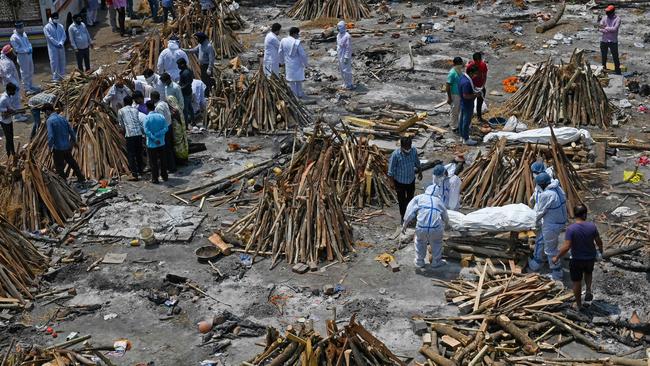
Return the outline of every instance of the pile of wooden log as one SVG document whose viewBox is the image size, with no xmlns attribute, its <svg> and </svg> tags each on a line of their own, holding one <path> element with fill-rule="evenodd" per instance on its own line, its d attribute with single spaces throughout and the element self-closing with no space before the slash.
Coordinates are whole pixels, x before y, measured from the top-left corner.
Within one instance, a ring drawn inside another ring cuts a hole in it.
<svg viewBox="0 0 650 366">
<path fill-rule="evenodd" d="M 479 154 L 472 165 L 467 169 L 463 171 L 460 177 L 462 181 L 461 189 L 463 203 L 470 207 L 481 208 L 491 206 L 502 206 L 508 204 L 519 203 L 530 204 L 529 200 L 534 193 L 535 185 L 530 166 L 540 158 L 545 161 L 547 166 L 553 167 L 554 175 L 567 195 L 567 209 L 572 216 L 574 205 L 583 202 L 578 192 L 587 190 L 561 146 L 553 134 L 551 144 L 541 146 L 528 143 L 521 147 L 508 147 L 504 138 L 497 142 L 486 156 Z"/>
<path fill-rule="evenodd" d="M 276 328 L 268 327 L 264 351 L 244 364 L 251 366 L 263 366 L 267 365 L 280 366 L 301 364 L 317 366 L 340 365 L 406 366 L 405 362 L 392 353 L 384 344 L 357 322 L 354 315 L 344 329 L 339 330 L 334 320 L 327 320 L 327 337 L 323 337 L 313 330 L 313 326 L 290 326 L 287 330 L 285 336 L 280 336 Z"/>
<path fill-rule="evenodd" d="M 220 59 L 225 59 L 234 57 L 243 51 L 243 47 L 230 26 L 226 24 L 223 17 L 220 13 L 220 9 L 203 13 L 198 3 L 194 2 L 189 4 L 177 4 L 176 9 L 178 18 L 169 28 L 165 28 L 166 35 L 177 34 L 181 39 L 181 47 L 186 48 L 194 46 L 196 42 L 193 37 L 195 33 L 200 31 L 205 33 L 211 41 L 216 53 L 216 57 Z"/>
<path fill-rule="evenodd" d="M 298 0 L 287 12 L 288 16 L 302 20 L 311 20 L 319 18 L 327 18 L 344 19 L 348 21 L 357 20 L 364 18 L 369 18 L 371 14 L 370 8 L 365 0 Z"/>
<path fill-rule="evenodd" d="M 607 233 L 607 250 L 604 256 L 613 257 L 612 253 L 622 254 L 615 258 L 611 258 L 612 263 L 620 267 L 631 270 L 643 272 L 650 271 L 650 262 L 646 259 L 650 258 L 650 217 L 647 213 L 635 217 L 631 220 L 620 223 L 612 222 L 608 223 L 610 229 Z"/>
<path fill-rule="evenodd" d="M 607 128 L 616 110 L 615 106 L 610 103 L 598 79 L 592 72 L 590 65 L 585 59 L 582 50 L 575 50 L 568 64 L 555 65 L 550 58 L 539 66 L 537 70 L 530 78 L 499 110 L 505 115 L 515 115 L 522 120 L 533 122 L 540 124 L 557 123 L 574 126 L 589 125 Z"/>
<path fill-rule="evenodd" d="M 225 135 L 247 135 L 251 132 L 260 131 L 266 131 L 270 132 L 297 126 L 305 126 L 311 123 L 311 117 L 299 100 L 293 94 L 286 83 L 276 75 L 266 76 L 263 70 L 263 63 L 261 63 L 256 74 L 243 92 L 234 103 L 225 102 L 232 107 L 224 118 L 222 125 L 215 126 Z M 216 125 L 211 120 L 211 126 Z M 217 123 L 222 120 L 218 118 Z"/>
<path fill-rule="evenodd" d="M 312 135 L 309 142 L 297 153 L 276 184 L 266 181 L 258 203 L 253 210 L 231 226 L 227 231 L 241 237 L 246 251 L 257 255 L 270 251 L 272 258 L 271 268 L 278 264 L 280 255 L 285 255 L 287 263 L 308 263 L 315 269 L 323 256 L 329 261 L 336 260 L 342 261 L 346 251 L 353 251 L 352 228 L 344 214 L 340 198 L 330 178 L 331 169 L 335 169 L 334 158 L 337 154 L 337 147 L 328 140 L 324 146 L 316 142 L 317 136 Z"/>
<path fill-rule="evenodd" d="M 77 133 L 77 145 L 73 149 L 73 155 L 80 167 L 85 177 L 97 179 L 114 177 L 129 173 L 128 162 L 126 155 L 126 141 L 124 135 L 120 132 L 115 112 L 107 106 L 100 102 L 114 82 L 116 75 L 97 75 L 89 76 L 75 73 L 65 78 L 60 84 L 47 91 L 58 96 L 56 105 L 59 109 L 59 113 L 68 119 Z M 53 162 L 50 151 L 47 145 L 47 132 L 44 122 L 29 147 L 37 162 L 53 170 Z"/>
<path fill-rule="evenodd" d="M 34 365 L 39 366 L 68 365 L 116 365 L 101 351 L 108 350 L 114 350 L 114 347 L 95 347 L 89 342 L 91 335 L 80 336 L 46 347 L 33 344 L 26 346 L 22 343 L 18 344 L 15 339 L 11 343 L 1 363 L 4 366 Z M 84 342 L 84 344 L 72 350 L 71 347 Z"/>
<path fill-rule="evenodd" d="M 554 281 L 539 274 L 521 274 L 520 269 L 493 262 L 489 259 L 477 262 L 477 266 L 472 268 L 475 277 L 464 276 L 449 282 L 434 279 L 434 284 L 446 287 L 445 296 L 450 303 L 455 304 L 462 315 L 455 317 L 434 317 L 416 318 L 414 326 L 422 335 L 423 345 L 419 352 L 436 365 L 451 366 L 469 365 L 530 364 L 558 364 L 582 364 L 586 360 L 575 360 L 560 350 L 562 346 L 572 342 L 578 342 L 598 352 L 607 352 L 599 338 L 604 334 L 589 328 L 589 317 L 569 308 L 565 302 L 572 298 L 572 294 Z M 609 361 L 613 364 L 641 365 L 633 360 L 611 357 Z M 548 360 L 537 354 L 541 351 L 556 352 L 565 357 Z M 600 359 L 593 364 L 602 364 Z M 627 360 L 633 363 L 620 363 Z"/>
<path fill-rule="evenodd" d="M 133 75 L 142 75 L 147 68 L 155 71 L 157 68 L 157 61 L 162 47 L 160 34 L 156 32 L 146 37 L 141 43 L 135 43 L 131 51 L 131 57 L 125 69 L 130 70 Z"/>
<path fill-rule="evenodd" d="M 28 300 L 34 298 L 30 290 L 37 287 L 39 275 L 43 273 L 46 269 L 49 261 L 47 257 L 40 253 L 24 235 L 9 221 L 4 216 L 0 215 L 0 303 L 5 308 L 19 308 Z"/>
<path fill-rule="evenodd" d="M 0 166 L 0 214 L 13 224 L 23 229 L 32 231 L 47 227 L 54 223 L 63 226 L 68 218 L 72 217 L 77 209 L 82 205 L 82 200 L 78 193 L 68 185 L 66 181 L 51 171 L 38 165 L 28 151 L 23 151 L 18 155 L 8 160 L 6 166 Z"/>
</svg>

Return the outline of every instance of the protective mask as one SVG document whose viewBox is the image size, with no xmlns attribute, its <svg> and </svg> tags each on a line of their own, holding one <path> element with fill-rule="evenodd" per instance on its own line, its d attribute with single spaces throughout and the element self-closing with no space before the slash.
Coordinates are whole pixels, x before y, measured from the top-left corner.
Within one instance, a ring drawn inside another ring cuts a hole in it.
<svg viewBox="0 0 650 366">
<path fill-rule="evenodd" d="M 58 24 L 58 17 L 57 19 L 51 18 L 52 23 L 57 24 Z"/>
</svg>

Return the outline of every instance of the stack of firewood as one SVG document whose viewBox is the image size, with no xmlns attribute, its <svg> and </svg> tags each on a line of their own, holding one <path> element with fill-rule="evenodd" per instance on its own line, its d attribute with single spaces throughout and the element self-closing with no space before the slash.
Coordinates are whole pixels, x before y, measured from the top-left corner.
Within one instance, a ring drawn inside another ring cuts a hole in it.
<svg viewBox="0 0 650 366">
<path fill-rule="evenodd" d="M 243 51 L 243 47 L 230 26 L 226 24 L 222 15 L 219 14 L 220 10 L 211 11 L 204 14 L 197 3 L 189 4 L 178 4 L 176 8 L 178 18 L 169 28 L 165 28 L 165 35 L 177 34 L 181 39 L 181 46 L 185 48 L 193 47 L 195 43 L 193 36 L 195 33 L 200 31 L 205 33 L 211 41 L 216 53 L 216 57 L 220 59 L 230 58 L 234 57 Z"/>
<path fill-rule="evenodd" d="M 148 36 L 141 42 L 134 45 L 131 51 L 131 56 L 129 62 L 125 68 L 132 71 L 133 75 L 143 75 L 144 70 L 148 68 L 155 71 L 157 67 L 157 63 L 161 48 L 161 39 L 160 34 L 155 33 Z"/>
<path fill-rule="evenodd" d="M 35 344 L 27 345 L 22 343 L 18 343 L 15 339 L 11 342 L 2 362 L 3 366 L 33 365 L 38 366 L 69 365 L 115 365 L 108 357 L 104 355 L 103 350 L 115 350 L 115 347 L 100 347 L 99 349 L 87 341 L 91 339 L 91 335 L 85 335 L 67 339 L 59 343 L 46 347 L 40 346 Z M 74 350 L 70 347 L 77 345 Z"/>
<path fill-rule="evenodd" d="M 350 20 L 357 20 L 370 17 L 370 9 L 365 0 L 298 0 L 287 12 L 288 16 L 302 20 L 311 20 L 319 18 L 330 18 Z"/>
<path fill-rule="evenodd" d="M 18 307 L 27 300 L 34 298 L 30 290 L 38 286 L 38 276 L 46 270 L 49 261 L 47 257 L 40 253 L 24 235 L 2 215 L 0 215 L 0 305 L 7 305 L 6 308 Z"/>
<path fill-rule="evenodd" d="M 635 271 L 645 272 L 650 270 L 650 262 L 647 261 L 650 256 L 650 217 L 647 213 L 634 217 L 633 219 L 620 223 L 612 222 L 608 222 L 610 229 L 607 233 L 607 239 L 608 249 L 604 255 L 607 257 L 613 257 L 613 253 L 622 254 L 616 258 L 611 258 L 612 263 L 620 267 Z"/>
<path fill-rule="evenodd" d="M 214 126 L 226 135 L 247 135 L 252 131 L 272 131 L 289 128 L 295 126 L 304 126 L 310 124 L 311 119 L 307 111 L 297 98 L 293 94 L 284 81 L 274 74 L 268 78 L 263 71 L 263 65 L 261 62 L 258 71 L 235 103 L 230 104 L 231 108 L 221 125 Z"/>
<path fill-rule="evenodd" d="M 582 202 L 578 191 L 588 191 L 562 148 L 553 135 L 552 142 L 550 146 L 540 146 L 528 143 L 524 146 L 523 150 L 517 147 L 506 147 L 506 140 L 502 138 L 490 151 L 486 156 L 478 155 L 473 164 L 467 169 L 463 171 L 460 177 L 462 181 L 461 190 L 463 203 L 468 206 L 478 208 L 493 206 L 502 206 L 508 204 L 519 203 L 530 204 L 529 200 L 534 193 L 535 185 L 530 166 L 541 157 L 554 170 L 554 178 L 558 180 L 567 197 L 567 209 L 572 216 L 574 205 Z"/>
<path fill-rule="evenodd" d="M 100 75 L 87 76 L 74 73 L 65 79 L 57 86 L 47 91 L 58 96 L 57 106 L 60 114 L 68 119 L 77 133 L 77 145 L 73 150 L 73 155 L 80 167 L 85 177 L 94 179 L 107 178 L 128 174 L 129 170 L 126 154 L 126 141 L 124 135 L 120 132 L 115 112 L 105 105 L 101 101 L 115 81 L 116 76 Z M 47 131 L 43 123 L 30 147 L 37 162 L 53 169 L 53 163 L 47 143 Z"/>
<path fill-rule="evenodd" d="M 589 125 L 607 128 L 615 111 L 615 107 L 610 103 L 598 79 L 592 72 L 590 65 L 584 58 L 583 51 L 575 50 L 568 64 L 555 65 L 550 59 L 540 65 L 537 70 L 524 85 L 503 106 L 500 110 L 507 115 L 515 115 L 523 120 L 543 124 L 551 122 L 556 122 L 574 126 Z"/>
<path fill-rule="evenodd" d="M 334 158 L 337 154 L 337 147 L 328 139 L 323 146 L 315 140 L 319 137 L 312 136 L 309 141 L 292 160 L 289 167 L 285 169 L 277 183 L 266 182 L 259 201 L 251 212 L 233 224 L 228 231 L 242 237 L 247 253 L 263 254 L 269 251 L 272 257 L 271 267 L 277 266 L 280 255 L 284 255 L 288 263 L 308 263 L 316 267 L 323 256 L 329 261 L 336 260 L 342 261 L 346 251 L 352 251 L 352 228 L 344 214 L 340 198 L 330 177 L 330 172 L 335 166 Z"/>
<path fill-rule="evenodd" d="M 283 338 L 275 328 L 268 328 L 263 352 L 244 364 L 254 366 L 263 366 L 267 365 L 280 366 L 301 364 L 317 366 L 325 366 L 338 364 L 343 365 L 403 366 L 407 364 L 396 356 L 380 341 L 355 320 L 354 315 L 343 330 L 339 330 L 334 320 L 327 320 L 327 337 L 322 337 L 310 326 L 290 326 Z"/>
<path fill-rule="evenodd" d="M 597 352 L 605 351 L 600 337 L 610 337 L 618 339 L 617 327 L 624 328 L 629 326 L 628 322 L 611 323 L 606 332 L 591 329 L 591 317 L 571 309 L 567 303 L 573 295 L 557 282 L 536 273 L 522 274 L 521 269 L 512 263 L 508 266 L 488 260 L 479 260 L 472 273 L 451 281 L 434 280 L 435 284 L 449 288 L 445 292 L 446 299 L 457 306 L 461 315 L 454 317 L 432 317 L 416 318 L 416 322 L 424 321 L 426 326 L 419 329 L 423 342 L 420 352 L 428 360 L 442 366 L 520 364 L 604 364 L 604 359 L 583 360 L 565 355 L 558 349 L 571 342 L 581 343 Z M 641 365 L 644 361 L 640 361 L 610 357 L 607 362 L 623 365 Z M 540 351 L 558 352 L 565 357 L 548 359 L 541 355 Z"/>
<path fill-rule="evenodd" d="M 10 222 L 26 230 L 38 230 L 55 223 L 63 227 L 68 218 L 72 217 L 77 209 L 82 205 L 82 200 L 78 193 L 69 186 L 66 181 L 51 171 L 38 165 L 29 152 L 23 151 L 17 156 L 9 160 L 6 166 L 0 166 L 0 214 L 7 218 Z"/>
</svg>

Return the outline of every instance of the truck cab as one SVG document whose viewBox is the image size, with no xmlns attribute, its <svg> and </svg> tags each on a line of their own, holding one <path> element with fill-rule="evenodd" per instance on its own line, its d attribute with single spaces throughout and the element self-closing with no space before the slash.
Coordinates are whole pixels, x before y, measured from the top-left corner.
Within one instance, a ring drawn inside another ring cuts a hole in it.
<svg viewBox="0 0 650 366">
<path fill-rule="evenodd" d="M 33 47 L 46 47 L 46 41 L 43 32 L 43 28 L 52 13 L 58 12 L 60 22 L 65 28 L 67 35 L 67 30 L 72 21 L 73 15 L 79 13 L 84 7 L 84 0 L 0 0 L 0 47 L 9 42 L 9 38 L 13 32 L 15 22 L 19 20 L 23 20 L 25 30 Z"/>
</svg>

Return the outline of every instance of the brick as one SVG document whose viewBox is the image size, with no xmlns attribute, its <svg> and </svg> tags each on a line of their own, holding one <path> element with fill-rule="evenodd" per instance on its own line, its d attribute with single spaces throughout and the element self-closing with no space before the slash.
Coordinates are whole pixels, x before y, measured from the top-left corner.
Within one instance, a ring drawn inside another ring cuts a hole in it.
<svg viewBox="0 0 650 366">
<path fill-rule="evenodd" d="M 389 263 L 389 266 L 392 272 L 398 272 L 400 271 L 400 267 L 399 263 L 395 260 L 391 260 Z"/>
<path fill-rule="evenodd" d="M 416 335 L 421 336 L 424 334 L 429 332 L 428 326 L 426 322 L 422 320 L 413 320 L 412 325 L 413 331 Z"/>
<path fill-rule="evenodd" d="M 309 269 L 309 268 L 306 264 L 302 263 L 297 263 L 292 267 L 292 271 L 295 273 L 302 274 L 306 273 Z"/>
<path fill-rule="evenodd" d="M 422 341 L 423 345 L 430 346 L 432 343 L 432 339 L 431 334 L 432 333 L 428 332 L 422 335 Z"/>
</svg>

